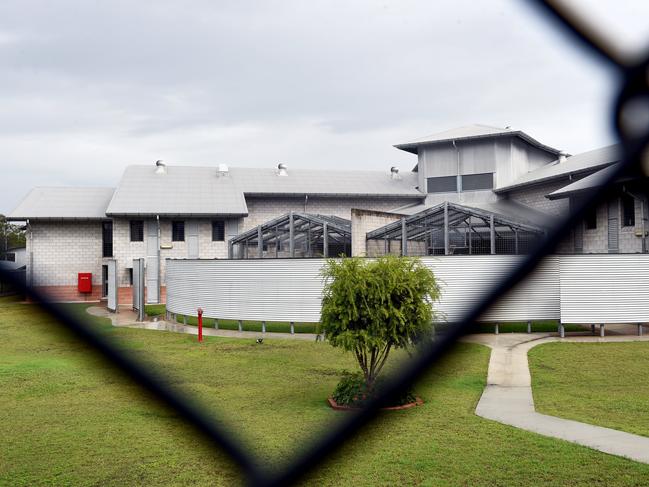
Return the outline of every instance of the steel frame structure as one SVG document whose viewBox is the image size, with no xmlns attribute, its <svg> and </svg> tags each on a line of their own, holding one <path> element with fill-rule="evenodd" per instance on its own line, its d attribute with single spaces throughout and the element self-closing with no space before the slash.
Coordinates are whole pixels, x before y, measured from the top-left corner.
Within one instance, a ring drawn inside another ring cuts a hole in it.
<svg viewBox="0 0 649 487">
<path fill-rule="evenodd" d="M 306 213 L 290 212 L 247 231 L 230 240 L 228 254 L 230 259 L 300 257 L 305 258 L 344 256 L 351 256 L 351 221 L 339 217 Z"/>
<path fill-rule="evenodd" d="M 366 237 L 367 255 L 373 257 L 389 254 L 397 254 L 405 256 L 499 254 L 527 254 L 535 240 L 545 235 L 545 229 L 525 223 L 488 211 L 449 202 L 445 202 L 394 222 L 368 233 Z"/>
</svg>

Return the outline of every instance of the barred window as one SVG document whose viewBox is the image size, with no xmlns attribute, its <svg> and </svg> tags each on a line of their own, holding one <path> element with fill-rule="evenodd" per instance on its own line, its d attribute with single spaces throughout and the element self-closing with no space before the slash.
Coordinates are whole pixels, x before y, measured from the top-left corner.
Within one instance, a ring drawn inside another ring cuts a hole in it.
<svg viewBox="0 0 649 487">
<path fill-rule="evenodd" d="M 185 221 L 172 221 L 172 241 L 176 242 L 177 241 L 181 242 L 185 240 Z"/>
<path fill-rule="evenodd" d="M 595 208 L 590 208 L 587 212 L 584 220 L 585 224 L 585 228 L 588 230 L 592 230 L 597 228 L 597 209 Z"/>
<path fill-rule="evenodd" d="M 427 178 L 427 193 L 453 192 L 457 191 L 457 176 L 445 176 L 443 177 L 433 177 Z"/>
<path fill-rule="evenodd" d="M 222 220 L 213 220 L 212 223 L 212 241 L 225 241 L 225 222 Z"/>
<path fill-rule="evenodd" d="M 113 221 L 103 221 L 102 224 L 102 257 L 113 257 Z"/>
<path fill-rule="evenodd" d="M 635 226 L 635 201 L 633 197 L 627 194 L 622 195 L 623 219 L 623 226 Z"/>
<path fill-rule="evenodd" d="M 144 224 L 143 220 L 131 220 L 130 223 L 130 242 L 142 242 L 144 239 Z"/>
<path fill-rule="evenodd" d="M 485 190 L 493 188 L 493 173 L 480 173 L 482 174 L 461 175 L 462 183 L 462 191 L 479 190 Z"/>
</svg>

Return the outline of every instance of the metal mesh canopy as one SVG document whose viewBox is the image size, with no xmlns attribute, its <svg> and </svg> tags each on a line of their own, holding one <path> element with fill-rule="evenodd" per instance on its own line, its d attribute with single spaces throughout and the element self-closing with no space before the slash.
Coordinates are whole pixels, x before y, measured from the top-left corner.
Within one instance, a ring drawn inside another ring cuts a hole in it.
<svg viewBox="0 0 649 487">
<path fill-rule="evenodd" d="M 536 238 L 545 234 L 545 229 L 486 210 L 445 202 L 367 233 L 367 255 L 372 257 L 388 254 L 416 256 L 434 255 L 515 254 L 527 254 Z"/>
<path fill-rule="evenodd" d="M 229 247 L 229 257 L 236 259 L 259 258 L 300 258 L 351 255 L 351 221 L 339 217 L 323 215 L 291 212 L 256 227 L 230 240 Z"/>
</svg>

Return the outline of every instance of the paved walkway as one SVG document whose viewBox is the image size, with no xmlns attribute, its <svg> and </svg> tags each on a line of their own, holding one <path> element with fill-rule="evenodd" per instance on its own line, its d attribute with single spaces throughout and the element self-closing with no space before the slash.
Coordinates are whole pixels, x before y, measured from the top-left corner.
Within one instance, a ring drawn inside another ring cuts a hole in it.
<svg viewBox="0 0 649 487">
<path fill-rule="evenodd" d="M 107 318 L 111 320 L 113 326 L 152 330 L 165 331 L 198 335 L 198 327 L 171 322 L 163 320 L 139 322 L 137 321 L 135 312 L 129 309 L 120 309 L 118 313 L 113 313 L 107 310 L 107 308 L 98 306 L 92 306 L 87 309 L 88 313 L 93 315 Z M 254 339 L 262 337 L 265 339 L 286 339 L 310 341 L 316 341 L 317 334 L 303 333 L 297 333 L 293 334 L 287 333 L 272 332 L 262 333 L 263 332 L 228 330 L 203 327 L 203 336 L 231 337 L 232 338 L 250 338 Z"/>
<path fill-rule="evenodd" d="M 538 413 L 535 410 L 527 354 L 530 349 L 540 344 L 557 341 L 570 342 L 612 342 L 649 341 L 649 336 L 612 336 L 603 338 L 592 336 L 575 336 L 562 339 L 550 334 L 512 334 L 494 335 L 486 334 L 465 336 L 464 341 L 483 344 L 492 348 L 489 365 L 487 385 L 476 408 L 476 415 L 546 436 L 562 439 L 607 453 L 624 457 L 644 463 L 649 463 L 649 438 L 620 431 Z"/>
</svg>

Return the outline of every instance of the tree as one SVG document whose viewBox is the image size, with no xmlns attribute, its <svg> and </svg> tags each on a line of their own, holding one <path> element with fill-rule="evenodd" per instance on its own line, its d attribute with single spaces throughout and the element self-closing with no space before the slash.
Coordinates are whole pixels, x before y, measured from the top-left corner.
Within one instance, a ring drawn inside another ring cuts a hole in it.
<svg viewBox="0 0 649 487">
<path fill-rule="evenodd" d="M 331 345 L 354 353 L 363 374 L 368 391 L 373 391 L 376 379 L 383 368 L 392 349 L 405 348 L 415 343 L 420 337 L 430 334 L 435 316 L 432 304 L 439 298 L 440 290 L 433 272 L 422 264 L 418 258 L 387 256 L 372 260 L 355 257 L 328 261 L 322 272 L 325 282 L 321 315 L 322 327 Z"/>
<path fill-rule="evenodd" d="M 4 253 L 8 248 L 25 247 L 25 232 L 22 227 L 9 223 L 4 215 L 0 214 L 0 253 Z"/>
</svg>

